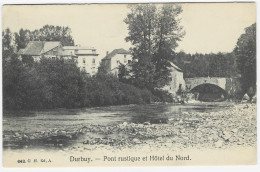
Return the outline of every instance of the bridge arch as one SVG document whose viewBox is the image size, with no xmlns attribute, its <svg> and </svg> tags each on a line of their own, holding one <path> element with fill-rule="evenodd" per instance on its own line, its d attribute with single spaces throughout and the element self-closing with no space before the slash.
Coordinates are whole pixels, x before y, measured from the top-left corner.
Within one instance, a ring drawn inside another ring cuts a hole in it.
<svg viewBox="0 0 260 172">
<path fill-rule="evenodd" d="M 228 94 L 227 91 L 220 87 L 219 85 L 207 83 L 203 83 L 203 84 L 198 85 L 192 88 L 189 92 L 194 93 L 194 94 L 196 97 L 196 99 L 203 101 L 222 101 L 228 98 Z"/>
<path fill-rule="evenodd" d="M 226 90 L 226 78 L 210 77 L 200 77 L 198 78 L 187 78 L 185 79 L 186 85 L 188 91 L 191 90 L 196 87 L 203 84 L 210 84 L 215 85 L 223 89 L 224 90 Z"/>
</svg>

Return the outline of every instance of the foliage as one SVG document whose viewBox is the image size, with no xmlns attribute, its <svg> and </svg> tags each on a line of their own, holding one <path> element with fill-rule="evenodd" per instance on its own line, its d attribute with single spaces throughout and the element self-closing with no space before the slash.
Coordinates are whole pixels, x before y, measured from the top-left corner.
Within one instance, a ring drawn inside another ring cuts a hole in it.
<svg viewBox="0 0 260 172">
<path fill-rule="evenodd" d="M 236 56 L 237 65 L 238 65 L 239 72 L 241 75 L 241 79 L 242 87 L 244 94 L 248 89 L 250 93 L 253 90 L 249 87 L 252 87 L 255 91 L 256 89 L 256 24 L 253 24 L 245 29 L 245 33 L 240 36 L 235 47 L 234 52 Z"/>
<path fill-rule="evenodd" d="M 9 109 L 19 109 L 21 106 L 22 108 L 22 98 L 24 95 L 23 85 L 25 78 L 25 69 L 20 61 L 16 58 L 11 58 L 10 60 L 5 62 L 3 60 L 3 107 Z"/>
<path fill-rule="evenodd" d="M 9 60 L 15 56 L 16 48 L 15 48 L 16 46 L 14 40 L 14 36 L 12 32 L 11 32 L 9 28 L 5 29 L 2 33 L 2 53 L 3 65 L 5 65 L 5 62 Z"/>
<path fill-rule="evenodd" d="M 131 104 L 150 103 L 153 99 L 154 96 L 148 91 L 146 90 L 142 90 L 131 85 L 125 84 L 121 82 L 119 82 L 118 78 L 112 75 L 99 75 L 95 77 L 86 77 L 86 86 L 85 90 L 87 91 L 86 94 L 86 102 L 89 103 L 84 105 L 87 106 L 103 106 L 114 105 L 127 104 Z"/>
<path fill-rule="evenodd" d="M 68 45 L 74 44 L 73 40 L 70 35 L 70 28 L 65 28 L 66 35 L 63 33 L 64 27 L 56 27 L 46 25 L 41 29 L 33 31 L 25 30 L 21 29 L 19 33 L 14 34 L 8 29 L 2 32 L 3 44 L 2 48 L 3 54 L 3 105 L 4 109 L 17 110 L 25 109 L 23 110 L 54 108 L 74 108 L 100 106 L 128 104 L 139 104 L 165 100 L 164 97 L 157 97 L 153 95 L 154 94 L 145 87 L 150 88 L 148 84 L 142 88 L 138 88 L 132 85 L 127 84 L 119 81 L 124 77 L 119 78 L 119 79 L 112 75 L 107 74 L 105 69 L 100 68 L 97 75 L 92 77 L 83 72 L 81 72 L 74 61 L 61 59 L 57 58 L 53 59 L 42 57 L 39 62 L 35 62 L 31 56 L 20 58 L 18 59 L 17 50 L 24 48 L 30 40 L 53 41 L 64 41 L 63 44 Z M 125 75 L 128 75 L 127 70 Z"/>
<path fill-rule="evenodd" d="M 181 7 L 177 5 L 164 4 L 161 8 L 153 4 L 141 4 L 139 5 L 130 5 L 129 7 L 131 11 L 127 16 L 127 17 L 124 21 L 128 26 L 129 34 L 126 38 L 126 41 L 131 42 L 133 46 L 131 50 L 133 57 L 136 61 L 132 62 L 131 75 L 131 82 L 138 87 L 142 88 L 146 88 L 150 90 L 157 88 L 161 88 L 169 82 L 169 78 L 170 72 L 168 68 L 170 66 L 170 62 L 173 58 L 174 53 L 174 49 L 178 46 L 177 42 L 180 41 L 184 34 L 181 27 L 179 25 L 179 21 L 178 16 L 182 11 Z"/>
<path fill-rule="evenodd" d="M 118 77 L 119 81 L 124 83 L 128 83 L 129 79 L 128 81 L 128 78 L 130 74 L 130 73 L 126 66 L 122 64 L 120 64 L 118 68 Z"/>
<path fill-rule="evenodd" d="M 39 62 L 35 62 L 28 64 L 19 60 L 18 58 L 12 58 L 12 60 L 8 61 L 3 71 L 3 94 L 4 92 L 3 101 L 4 109 L 28 109 L 26 110 L 35 109 L 58 108 L 78 108 L 82 107 L 105 106 L 112 105 L 150 103 L 156 100 L 154 95 L 149 91 L 145 89 L 140 89 L 130 85 L 120 82 L 114 75 L 98 74 L 97 76 L 91 77 L 80 71 L 74 62 L 61 59 L 56 59 L 54 60 L 43 57 Z"/>
<path fill-rule="evenodd" d="M 75 63 L 67 62 L 63 60 L 54 60 L 43 58 L 41 59 L 40 63 L 33 63 L 29 66 L 18 59 L 14 58 L 8 62 L 3 72 L 3 79 L 4 107 L 8 109 L 32 109 L 65 107 L 67 108 L 80 107 L 81 103 L 81 89 L 83 89 L 83 80 L 81 76 L 80 72 Z"/>
<path fill-rule="evenodd" d="M 71 35 L 71 30 L 69 27 L 65 27 L 49 25 L 46 25 L 42 27 L 42 28 L 31 31 L 27 29 L 21 29 L 20 28 L 19 33 L 15 33 L 15 38 L 17 45 L 17 49 L 19 50 L 25 48 L 29 41 L 60 41 L 63 46 L 70 46 L 74 45 L 74 41 Z"/>
<path fill-rule="evenodd" d="M 177 52 L 174 60 L 177 65 L 184 71 L 184 78 L 203 77 L 236 77 L 237 75 L 237 70 L 235 54 L 233 53 L 222 53 L 212 54 L 214 53 L 208 54 L 198 54 L 198 53 L 191 55 L 192 54 L 187 54 L 183 52 L 179 52 L 178 54 Z"/>
<path fill-rule="evenodd" d="M 162 102 L 173 102 L 173 98 L 172 95 L 170 95 L 167 91 L 161 90 L 155 90 L 157 89 L 153 90 L 152 94 L 157 98 L 157 101 Z"/>
</svg>

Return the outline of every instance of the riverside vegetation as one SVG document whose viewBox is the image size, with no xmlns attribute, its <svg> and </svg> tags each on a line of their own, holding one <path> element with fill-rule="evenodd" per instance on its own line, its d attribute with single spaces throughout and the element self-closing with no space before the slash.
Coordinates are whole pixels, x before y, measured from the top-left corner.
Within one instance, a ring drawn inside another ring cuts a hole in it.
<svg viewBox="0 0 260 172">
<path fill-rule="evenodd" d="M 150 91 L 146 89 L 141 89 L 131 85 L 120 82 L 116 77 L 108 74 L 99 73 L 95 76 L 92 77 L 87 75 L 79 69 L 73 61 L 68 61 L 61 59 L 52 60 L 43 57 L 39 63 L 31 61 L 23 62 L 14 57 L 8 62 L 4 63 L 3 76 L 3 103 L 4 109 L 18 110 L 25 109 L 25 110 L 38 109 L 67 108 L 76 108 L 85 107 L 102 106 L 126 104 L 137 104 L 148 103 L 156 101 L 164 101 L 163 97 L 156 96 Z M 170 99 L 170 96 L 165 92 L 160 92 L 164 95 Z"/>
<path fill-rule="evenodd" d="M 124 21 L 128 27 L 128 35 L 125 41 L 132 42 L 132 48 L 129 48 L 134 60 L 131 64 L 131 70 L 126 72 L 120 73 L 119 79 L 103 72 L 102 68 L 97 75 L 93 77 L 87 76 L 76 67 L 75 63 L 61 59 L 51 60 L 43 57 L 39 63 L 35 63 L 31 57 L 23 58 L 22 61 L 18 59 L 18 51 L 26 47 L 29 41 L 60 41 L 63 46 L 70 46 L 74 45 L 74 41 L 71 35 L 71 29 L 66 27 L 46 25 L 39 29 L 31 31 L 26 29 L 22 29 L 17 33 L 13 33 L 7 28 L 2 32 L 3 74 L 3 106 L 4 110 L 22 110 L 64 108 L 72 108 L 129 104 L 137 104 L 155 102 L 173 102 L 172 97 L 166 92 L 158 90 L 168 84 L 171 79 L 169 65 L 171 61 L 180 61 L 180 57 L 193 62 L 187 65 L 180 65 L 183 67 L 185 76 L 190 76 L 191 73 L 197 75 L 192 77 L 208 75 L 226 77 L 225 74 L 229 76 L 241 75 L 241 84 L 242 86 L 241 97 L 250 89 L 248 95 L 252 98 L 256 91 L 256 23 L 245 29 L 245 33 L 241 35 L 233 52 L 229 54 L 206 55 L 196 54 L 192 56 L 181 52 L 176 54 L 175 50 L 185 33 L 180 23 L 179 15 L 182 11 L 182 7 L 178 5 L 165 4 L 159 7 L 154 4 L 129 5 L 130 12 L 127 16 Z M 206 66 L 204 63 L 205 59 L 209 59 Z M 194 61 L 191 59 L 199 59 Z"/>
</svg>

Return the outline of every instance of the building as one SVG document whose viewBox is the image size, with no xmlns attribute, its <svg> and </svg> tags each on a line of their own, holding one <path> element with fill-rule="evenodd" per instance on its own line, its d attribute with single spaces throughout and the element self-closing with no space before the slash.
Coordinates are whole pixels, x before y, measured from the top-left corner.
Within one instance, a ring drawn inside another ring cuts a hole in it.
<svg viewBox="0 0 260 172">
<path fill-rule="evenodd" d="M 99 54 L 97 54 L 96 49 L 91 47 L 72 46 L 64 46 L 63 48 L 62 57 L 65 59 L 74 59 L 76 62 L 78 67 L 83 71 L 91 75 L 95 75 L 96 74 L 98 69 L 98 65 L 97 58 Z"/>
<path fill-rule="evenodd" d="M 38 62 L 43 56 L 51 59 L 62 58 L 68 60 L 74 60 L 79 68 L 83 71 L 84 71 L 90 75 L 93 75 L 97 73 L 97 61 L 96 59 L 98 55 L 95 48 L 88 47 L 74 46 L 65 46 L 63 47 L 60 42 L 44 41 L 30 41 L 26 47 L 26 48 L 19 50 L 18 54 L 19 54 L 20 59 L 22 59 L 28 57 L 33 57 L 34 61 Z"/>
<path fill-rule="evenodd" d="M 183 72 L 178 66 L 171 62 L 170 65 L 171 63 L 170 72 L 170 80 L 169 84 L 163 87 L 163 90 L 165 90 L 172 94 L 172 95 L 176 95 L 177 91 L 181 88 L 181 90 L 185 90 L 185 81 L 183 77 Z"/>
<path fill-rule="evenodd" d="M 44 41 L 30 41 L 24 49 L 20 49 L 18 53 L 18 54 L 21 60 L 22 59 L 26 57 L 33 57 L 34 61 L 39 62 L 42 56 L 49 58 L 55 59 L 56 58 L 60 58 L 62 53 L 62 46 L 60 42 Z"/>
<path fill-rule="evenodd" d="M 125 65 L 129 64 L 132 60 L 132 56 L 127 50 L 120 48 L 121 49 L 116 49 L 114 50 L 110 53 L 107 52 L 107 53 L 106 57 L 103 58 L 101 64 L 105 69 L 108 73 L 111 73 L 117 76 L 118 76 L 118 69 L 120 65 Z"/>
</svg>

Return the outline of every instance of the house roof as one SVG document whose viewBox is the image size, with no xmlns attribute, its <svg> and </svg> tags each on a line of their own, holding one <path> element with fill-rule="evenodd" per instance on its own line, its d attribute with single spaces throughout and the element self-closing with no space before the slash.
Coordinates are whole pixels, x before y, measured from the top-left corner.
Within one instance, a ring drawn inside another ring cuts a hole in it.
<svg viewBox="0 0 260 172">
<path fill-rule="evenodd" d="M 114 50 L 105 57 L 103 58 L 104 60 L 111 59 L 113 57 L 117 54 L 128 54 L 130 53 L 126 50 L 122 48 L 118 49 L 116 49 Z"/>
<path fill-rule="evenodd" d="M 64 46 L 63 49 L 66 50 L 97 50 L 93 47 L 88 47 L 74 46 Z"/>
<path fill-rule="evenodd" d="M 24 55 L 40 55 L 53 49 L 60 45 L 60 42 L 44 41 L 30 41 L 26 47 L 26 48 L 21 51 L 21 54 Z"/>
<path fill-rule="evenodd" d="M 61 52 L 61 56 L 76 56 L 74 50 L 73 52 L 64 50 L 62 51 Z"/>
<path fill-rule="evenodd" d="M 21 55 L 24 51 L 24 49 L 20 49 L 18 52 L 18 55 Z"/>
<path fill-rule="evenodd" d="M 184 71 L 177 66 L 177 65 L 172 62 L 170 62 L 171 66 L 178 71 L 182 72 Z"/>
</svg>

